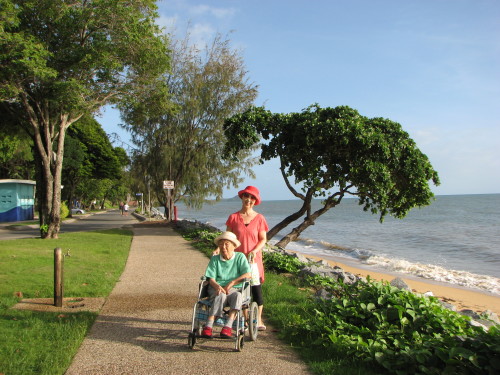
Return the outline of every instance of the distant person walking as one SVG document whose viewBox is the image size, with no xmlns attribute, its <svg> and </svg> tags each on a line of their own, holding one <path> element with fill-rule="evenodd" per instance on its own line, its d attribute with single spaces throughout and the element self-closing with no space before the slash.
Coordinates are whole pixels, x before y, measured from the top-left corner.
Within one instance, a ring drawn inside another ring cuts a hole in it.
<svg viewBox="0 0 500 375">
<path fill-rule="evenodd" d="M 125 217 L 126 216 L 128 216 L 128 212 L 129 208 L 128 202 L 126 203 L 125 203 L 123 207 Z"/>
<path fill-rule="evenodd" d="M 124 203 L 122 200 L 119 205 L 119 207 L 122 217 L 124 214 Z"/>
</svg>

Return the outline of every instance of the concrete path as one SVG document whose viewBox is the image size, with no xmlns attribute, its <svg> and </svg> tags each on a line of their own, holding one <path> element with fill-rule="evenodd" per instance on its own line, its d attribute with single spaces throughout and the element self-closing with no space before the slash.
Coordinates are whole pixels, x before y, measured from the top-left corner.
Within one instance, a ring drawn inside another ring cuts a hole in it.
<svg viewBox="0 0 500 375">
<path fill-rule="evenodd" d="M 130 253 L 124 272 L 103 307 L 94 325 L 79 350 L 66 374 L 71 375 L 97 374 L 101 375 L 128 374 L 140 375 L 165 374 L 309 374 L 305 365 L 292 350 L 278 340 L 268 325 L 268 331 L 260 333 L 256 342 L 246 341 L 242 352 L 234 352 L 234 341 L 218 340 L 199 340 L 193 350 L 188 347 L 188 335 L 192 318 L 192 309 L 197 297 L 197 289 L 200 278 L 209 260 L 170 228 L 140 225 L 134 229 L 134 236 Z"/>
</svg>

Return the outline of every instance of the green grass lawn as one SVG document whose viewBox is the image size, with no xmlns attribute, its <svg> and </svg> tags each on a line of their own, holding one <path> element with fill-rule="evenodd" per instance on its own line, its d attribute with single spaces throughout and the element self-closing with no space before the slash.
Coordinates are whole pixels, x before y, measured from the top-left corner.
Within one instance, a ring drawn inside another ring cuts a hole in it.
<svg viewBox="0 0 500 375">
<path fill-rule="evenodd" d="M 24 298 L 53 298 L 53 289 L 54 249 L 60 247 L 65 255 L 69 251 L 70 256 L 64 259 L 64 297 L 104 297 L 108 296 L 123 270 L 129 253 L 132 236 L 132 231 L 116 229 L 104 231 L 71 233 L 60 234 L 60 239 L 29 239 L 0 241 L 0 374 L 63 374 L 69 365 L 79 346 L 98 314 L 89 312 L 65 313 L 36 312 L 10 309 L 20 300 L 14 294 L 21 292 Z"/>
</svg>

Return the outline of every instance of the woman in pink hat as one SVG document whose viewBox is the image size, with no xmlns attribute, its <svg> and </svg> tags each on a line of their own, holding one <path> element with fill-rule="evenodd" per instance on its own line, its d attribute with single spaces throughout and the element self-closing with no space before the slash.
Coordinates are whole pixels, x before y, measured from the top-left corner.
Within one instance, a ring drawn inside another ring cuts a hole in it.
<svg viewBox="0 0 500 375">
<path fill-rule="evenodd" d="M 265 281 L 262 257 L 262 252 L 267 240 L 268 225 L 264 216 L 254 211 L 253 207 L 260 204 L 261 200 L 259 190 L 253 186 L 248 186 L 237 193 L 242 202 L 242 208 L 238 211 L 230 215 L 226 222 L 227 230 L 235 233 L 241 244 L 235 251 L 244 253 L 247 257 L 250 263 L 256 263 L 259 273 L 259 281 L 253 283 L 252 288 L 252 296 L 254 301 L 256 301 L 259 307 L 259 313 L 257 326 L 259 330 L 267 329 L 262 320 L 263 301 L 262 288 L 261 284 Z"/>
</svg>

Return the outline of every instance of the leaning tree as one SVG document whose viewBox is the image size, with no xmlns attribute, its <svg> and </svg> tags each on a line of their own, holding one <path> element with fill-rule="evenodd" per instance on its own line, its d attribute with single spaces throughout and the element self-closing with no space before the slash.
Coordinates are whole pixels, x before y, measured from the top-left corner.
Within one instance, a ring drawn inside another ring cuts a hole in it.
<svg viewBox="0 0 500 375">
<path fill-rule="evenodd" d="M 167 39 L 155 23 L 157 15 L 155 0 L 90 0 L 86 1 L 56 0 L 25 1 L 21 0 L 0 0 L 0 113 L 7 113 L 16 121 L 10 122 L 14 126 L 23 128 L 33 140 L 41 234 L 42 238 L 57 238 L 60 225 L 61 176 L 66 129 L 85 114 L 93 114 L 105 104 L 142 99 L 153 94 L 157 97 L 167 94 L 164 81 L 158 79 L 168 68 L 169 57 Z"/>
<path fill-rule="evenodd" d="M 226 120 L 224 127 L 228 140 L 225 146 L 225 157 L 238 158 L 239 151 L 247 149 L 264 140 L 260 145 L 262 161 L 279 158 L 282 177 L 292 194 L 304 202 L 300 209 L 284 219 L 268 232 L 268 240 L 293 222 L 303 217 L 302 222 L 276 244 L 282 247 L 293 241 L 320 216 L 339 204 L 346 195 L 357 196 L 364 210 L 379 214 L 381 223 L 387 214 L 402 219 L 413 207 L 429 205 L 433 197 L 429 182 L 439 185 L 438 175 L 425 155 L 419 150 L 414 142 L 398 123 L 385 118 L 366 118 L 350 107 L 322 108 L 318 105 L 313 105 L 299 113 L 282 114 L 272 113 L 262 107 L 255 107 Z M 313 212 L 311 204 L 314 198 L 323 198 L 321 208 Z M 295 183 L 302 186 L 302 191 L 297 191 L 290 180 L 293 175 Z"/>
</svg>

